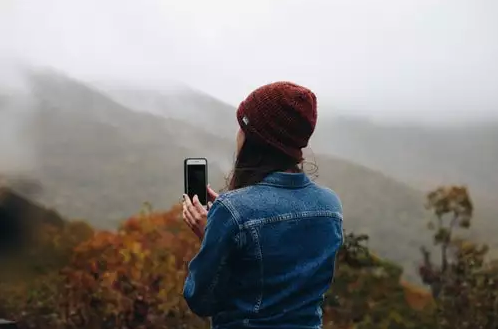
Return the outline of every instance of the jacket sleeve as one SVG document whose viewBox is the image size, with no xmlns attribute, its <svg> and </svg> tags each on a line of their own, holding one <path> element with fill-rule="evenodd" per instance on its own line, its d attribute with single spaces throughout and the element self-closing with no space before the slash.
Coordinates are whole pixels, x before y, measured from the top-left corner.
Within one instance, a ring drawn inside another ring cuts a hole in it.
<svg viewBox="0 0 498 329">
<path fill-rule="evenodd" d="M 235 247 L 235 238 L 239 230 L 238 224 L 232 213 L 221 199 L 214 202 L 208 213 L 204 237 L 199 251 L 191 261 L 188 266 L 188 274 L 184 286 L 183 295 L 190 309 L 199 316 L 204 317 L 211 316 L 219 312 L 223 297 L 223 287 L 226 282 L 220 282 L 220 278 L 225 278 L 229 275 L 226 263 L 231 250 Z"/>
</svg>

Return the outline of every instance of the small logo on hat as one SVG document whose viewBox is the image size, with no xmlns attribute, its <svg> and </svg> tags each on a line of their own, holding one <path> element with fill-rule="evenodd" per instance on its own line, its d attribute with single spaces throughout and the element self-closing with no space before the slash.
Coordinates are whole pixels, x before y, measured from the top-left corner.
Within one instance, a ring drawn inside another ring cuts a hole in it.
<svg viewBox="0 0 498 329">
<path fill-rule="evenodd" d="M 247 117 L 248 116 L 244 116 L 242 119 L 242 120 L 246 126 L 247 124 L 248 126 L 249 120 Z"/>
</svg>

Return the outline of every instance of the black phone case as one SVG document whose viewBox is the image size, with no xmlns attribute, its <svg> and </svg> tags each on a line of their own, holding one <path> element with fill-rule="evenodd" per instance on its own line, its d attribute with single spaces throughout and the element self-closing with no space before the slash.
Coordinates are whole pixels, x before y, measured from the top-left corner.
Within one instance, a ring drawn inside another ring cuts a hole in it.
<svg viewBox="0 0 498 329">
<path fill-rule="evenodd" d="M 184 160 L 184 194 L 187 194 L 187 160 L 189 160 L 193 159 L 198 160 L 200 159 L 205 160 L 206 164 L 206 183 L 208 183 L 208 162 L 207 158 L 187 158 L 185 159 Z M 206 189 L 206 199 L 207 197 L 207 187 Z"/>
</svg>

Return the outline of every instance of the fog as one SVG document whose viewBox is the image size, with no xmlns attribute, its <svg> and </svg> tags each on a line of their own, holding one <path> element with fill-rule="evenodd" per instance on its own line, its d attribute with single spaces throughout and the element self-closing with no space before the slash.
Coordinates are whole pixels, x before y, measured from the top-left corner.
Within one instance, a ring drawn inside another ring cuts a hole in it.
<svg viewBox="0 0 498 329">
<path fill-rule="evenodd" d="M 0 167 L 0 182 L 3 175 L 20 174 L 25 174 L 34 168 L 34 151 L 31 146 L 27 132 L 26 127 L 28 123 L 27 116 L 34 110 L 33 101 L 28 83 L 24 79 L 18 66 L 13 67 L 9 65 L 4 65 L 0 60 Z"/>
<path fill-rule="evenodd" d="M 498 2 L 493 0 L 391 0 L 365 1 L 309 0 L 256 0 L 250 1 L 194 0 L 106 0 L 69 1 L 65 0 L 0 0 L 0 53 L 10 58 L 21 59 L 31 64 L 53 66 L 81 79 L 123 81 L 159 87 L 172 81 L 182 81 L 236 106 L 254 87 L 276 80 L 290 80 L 309 86 L 319 97 L 321 113 L 359 115 L 384 120 L 413 120 L 427 122 L 449 122 L 487 119 L 490 115 L 498 118 Z"/>
</svg>

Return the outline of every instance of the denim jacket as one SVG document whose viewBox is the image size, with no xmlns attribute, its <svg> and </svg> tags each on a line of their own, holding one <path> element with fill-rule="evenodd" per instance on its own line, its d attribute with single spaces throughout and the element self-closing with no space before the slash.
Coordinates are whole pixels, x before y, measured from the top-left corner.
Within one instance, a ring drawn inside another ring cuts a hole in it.
<svg viewBox="0 0 498 329">
<path fill-rule="evenodd" d="M 322 328 L 322 305 L 324 294 L 329 288 L 334 274 L 336 254 L 343 241 L 342 218 L 342 205 L 336 194 L 328 188 L 318 186 L 303 173 L 292 173 L 276 172 L 269 175 L 260 183 L 220 195 L 209 209 L 205 235 L 198 253 L 188 265 L 189 272 L 185 282 L 183 295 L 191 310 L 199 316 L 211 317 L 212 329 L 240 328 Z"/>
</svg>

